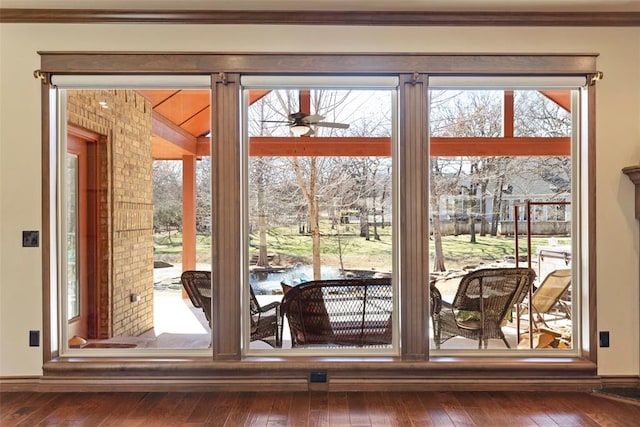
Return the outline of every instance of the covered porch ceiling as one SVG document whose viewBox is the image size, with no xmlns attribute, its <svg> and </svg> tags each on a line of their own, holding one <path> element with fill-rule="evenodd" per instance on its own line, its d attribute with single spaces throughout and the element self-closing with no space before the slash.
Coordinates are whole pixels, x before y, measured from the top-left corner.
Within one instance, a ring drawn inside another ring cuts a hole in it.
<svg viewBox="0 0 640 427">
<path fill-rule="evenodd" d="M 185 156 L 201 157 L 210 155 L 210 130 L 211 107 L 210 90 L 143 90 L 139 92 L 152 103 L 152 155 L 155 160 L 181 160 Z M 505 136 L 497 138 L 431 138 L 431 151 L 432 156 L 458 156 L 463 155 L 488 156 L 548 155 L 557 156 L 570 154 L 570 138 L 526 138 L 513 136 L 513 93 L 505 90 Z M 344 137 L 291 137 L 252 137 L 250 141 L 249 154 L 253 156 L 389 156 L 391 152 L 390 138 Z M 540 92 L 569 112 L 571 104 L 570 92 L 565 90 L 550 90 Z M 266 95 L 269 90 L 251 90 L 249 100 L 250 104 Z"/>
</svg>

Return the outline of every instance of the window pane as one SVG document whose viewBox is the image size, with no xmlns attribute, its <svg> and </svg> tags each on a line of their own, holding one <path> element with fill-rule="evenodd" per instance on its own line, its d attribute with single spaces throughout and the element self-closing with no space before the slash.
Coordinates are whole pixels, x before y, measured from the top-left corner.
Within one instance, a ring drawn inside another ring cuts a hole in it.
<svg viewBox="0 0 640 427">
<path fill-rule="evenodd" d="M 323 89 L 284 90 L 274 88 L 263 90 L 260 98 L 254 101 L 259 90 L 245 90 L 248 107 L 247 215 L 248 251 L 247 277 L 256 301 L 251 307 L 246 324 L 251 325 L 249 349 L 278 348 L 305 351 L 392 351 L 393 297 L 390 278 L 394 275 L 393 181 L 393 164 L 391 154 L 393 127 L 394 91 L 351 88 L 347 90 Z M 279 307 L 284 313 L 281 344 L 273 332 L 256 333 L 258 317 L 257 306 L 278 305 L 283 301 L 283 292 L 302 285 L 317 287 L 317 292 L 308 291 L 304 300 L 317 305 L 318 310 L 294 312 L 294 306 L 301 308 L 297 300 Z M 341 287 L 346 279 L 375 279 L 380 281 L 359 282 L 351 281 L 348 287 Z"/>
<path fill-rule="evenodd" d="M 65 107 L 59 121 L 65 130 L 66 146 L 61 140 L 60 153 L 67 165 L 67 170 L 60 178 L 64 191 L 66 249 L 61 262 L 69 285 L 62 305 L 66 307 L 68 322 L 63 338 L 73 347 L 112 352 L 163 349 L 207 349 L 211 341 L 211 331 L 205 309 L 182 288 L 181 275 L 184 270 L 211 270 L 210 167 L 207 137 L 210 131 L 210 91 L 198 89 L 141 88 L 136 89 L 61 89 Z M 210 278 L 206 289 L 211 294 Z"/>
<path fill-rule="evenodd" d="M 576 127 L 571 101 L 575 90 L 546 91 L 541 90 L 430 90 L 430 231 L 432 317 L 430 346 L 441 351 L 484 349 L 499 351 L 540 349 L 551 350 L 574 349 L 572 337 L 576 336 L 571 316 L 575 309 L 571 296 L 573 272 L 572 253 L 575 244 L 572 233 L 573 174 L 572 139 Z M 535 279 L 529 286 L 526 282 L 527 267 L 535 273 Z"/>
<path fill-rule="evenodd" d="M 78 256 L 78 162 L 78 156 L 70 154 L 67 158 L 67 222 L 67 294 L 67 321 L 76 318 L 80 313 L 79 297 Z"/>
</svg>

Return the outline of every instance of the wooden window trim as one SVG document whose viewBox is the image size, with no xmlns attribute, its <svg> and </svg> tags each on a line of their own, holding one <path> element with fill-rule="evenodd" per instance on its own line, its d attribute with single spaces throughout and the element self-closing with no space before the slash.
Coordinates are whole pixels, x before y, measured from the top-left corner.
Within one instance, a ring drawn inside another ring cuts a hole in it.
<svg viewBox="0 0 640 427">
<path fill-rule="evenodd" d="M 280 74 L 313 72 L 323 74 L 334 73 L 360 75 L 395 74 L 401 76 L 401 90 L 405 91 L 400 108 L 401 125 L 400 138 L 411 153 L 400 151 L 401 183 L 401 200 L 409 201 L 406 193 L 418 194 L 428 186 L 424 168 L 412 167 L 408 162 L 426 161 L 426 97 L 426 75 L 456 73 L 482 75 L 501 74 L 524 75 L 591 75 L 596 73 L 596 54 L 558 54 L 482 54 L 319 54 L 167 53 L 112 52 L 41 52 L 41 73 L 84 74 L 211 74 L 213 91 L 212 122 L 218 131 L 215 156 L 221 164 L 213 178 L 213 223 L 225 223 L 225 227 L 214 228 L 213 267 L 219 283 L 240 281 L 240 250 L 237 235 L 242 225 L 239 213 L 239 145 L 219 143 L 225 141 L 238 141 L 239 74 L 244 73 L 276 72 Z M 424 369 L 443 369 L 443 362 L 436 359 L 428 360 L 428 343 L 425 337 L 427 310 L 423 287 L 407 285 L 428 277 L 427 249 L 423 239 L 404 239 L 400 248 L 404 260 L 400 268 L 402 295 L 411 294 L 412 305 L 402 307 L 403 357 L 388 360 L 401 372 L 407 360 L 424 361 Z M 43 300 L 45 373 L 55 371 L 57 366 L 72 366 L 80 370 L 94 368 L 108 371 L 110 366 L 139 366 L 144 370 L 159 361 L 140 358 L 94 360 L 81 358 L 68 365 L 57 359 L 51 349 L 50 299 L 50 257 L 54 242 L 50 242 L 50 230 L 56 225 L 49 222 L 52 201 L 49 193 L 51 156 L 55 156 L 49 136 L 52 124 L 49 120 L 49 88 L 43 85 L 42 108 Z M 581 358 L 563 359 L 562 363 L 550 359 L 541 365 L 530 362 L 529 357 L 501 359 L 488 363 L 496 367 L 496 373 L 516 369 L 522 371 L 560 371 L 574 365 L 583 375 L 594 375 L 596 360 L 596 320 L 595 221 L 590 220 L 585 226 L 588 237 L 588 282 L 584 288 L 589 301 L 582 309 L 587 312 L 583 332 L 590 337 L 583 346 Z M 242 359 L 238 337 L 240 329 L 240 288 L 233 290 L 227 289 L 217 296 L 220 320 L 225 319 L 226 332 L 214 334 L 213 351 L 215 360 L 238 362 L 231 365 L 274 367 L 274 363 L 268 359 Z M 427 226 L 428 211 L 425 202 L 414 202 L 413 206 L 403 205 L 400 223 L 404 225 L 403 236 L 418 236 Z M 589 88 L 589 139 L 586 157 L 588 195 L 595 192 L 595 88 Z M 454 360 L 458 370 L 464 364 L 470 372 L 486 371 L 487 363 L 475 357 Z M 311 367 L 298 359 L 277 357 L 287 361 L 287 366 L 277 362 L 278 370 Z M 583 200 L 589 218 L 595 218 L 595 199 Z M 185 369 L 193 363 L 195 359 L 184 359 Z M 216 362 L 206 361 L 209 367 L 219 369 Z M 226 73 L 223 80 L 218 78 L 220 72 Z M 236 105 L 231 110 L 222 105 Z M 371 365 L 363 362 L 362 370 Z"/>
<path fill-rule="evenodd" d="M 511 12 L 383 11 L 307 11 L 301 14 L 291 10 L 273 11 L 199 10 L 139 10 L 105 9 L 36 9 L 2 8 L 0 12 L 0 22 L 13 23 L 130 23 L 196 24 L 253 25 L 330 25 L 427 26 L 541 26 L 584 27 L 599 26 L 622 27 L 640 25 L 640 12 Z"/>
</svg>

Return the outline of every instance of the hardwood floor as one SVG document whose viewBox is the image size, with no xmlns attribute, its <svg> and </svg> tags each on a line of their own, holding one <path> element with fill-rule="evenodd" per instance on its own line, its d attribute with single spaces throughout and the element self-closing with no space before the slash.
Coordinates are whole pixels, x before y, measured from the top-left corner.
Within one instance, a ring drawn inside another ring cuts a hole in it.
<svg viewBox="0 0 640 427">
<path fill-rule="evenodd" d="M 72 425 L 77 426 L 183 426 L 190 425 L 233 426 L 499 426 L 635 426 L 640 422 L 640 405 L 610 399 L 593 394 L 561 392 L 441 392 L 367 393 L 355 392 L 227 393 L 221 392 L 199 393 L 56 393 L 2 392 L 0 396 L 0 426 Z"/>
</svg>

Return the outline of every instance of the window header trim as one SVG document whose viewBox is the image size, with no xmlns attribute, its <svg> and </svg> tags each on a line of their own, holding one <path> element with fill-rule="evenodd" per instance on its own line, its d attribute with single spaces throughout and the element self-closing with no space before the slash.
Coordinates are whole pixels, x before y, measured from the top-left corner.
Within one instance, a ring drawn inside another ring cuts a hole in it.
<svg viewBox="0 0 640 427">
<path fill-rule="evenodd" d="M 142 89 L 146 88 L 155 89 L 184 89 L 189 88 L 198 89 L 209 89 L 211 85 L 211 75 L 94 75 L 72 74 L 61 75 L 55 74 L 51 76 L 51 83 L 55 86 L 61 89 L 100 89 L 104 88 L 113 89 Z"/>
<path fill-rule="evenodd" d="M 286 74 L 299 75 L 312 73 L 316 75 L 332 74 L 346 76 L 353 75 L 428 74 L 525 75 L 546 75 L 563 76 L 588 75 L 596 72 L 597 54 L 443 54 L 415 53 L 178 53 L 142 52 L 39 52 L 41 59 L 40 73 L 61 74 L 155 74 L 159 75 L 176 74 L 194 75 L 227 73 L 260 74 Z"/>
<path fill-rule="evenodd" d="M 399 85 L 399 80 L 397 76 L 281 76 L 247 75 L 241 77 L 241 83 L 244 88 L 271 88 L 284 89 L 295 88 L 293 89 L 303 88 L 307 89 L 320 88 L 342 89 L 359 88 L 373 89 L 378 88 L 382 89 L 395 88 Z"/>
<path fill-rule="evenodd" d="M 440 76 L 430 76 L 428 79 L 429 87 L 433 89 L 495 89 L 499 90 L 522 89 L 575 89 L 583 87 L 587 84 L 587 79 L 585 75 L 579 76 L 448 76 L 442 75 Z"/>
</svg>

